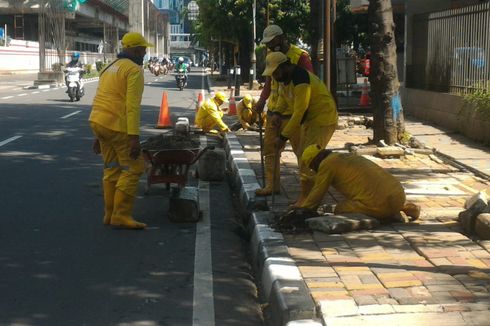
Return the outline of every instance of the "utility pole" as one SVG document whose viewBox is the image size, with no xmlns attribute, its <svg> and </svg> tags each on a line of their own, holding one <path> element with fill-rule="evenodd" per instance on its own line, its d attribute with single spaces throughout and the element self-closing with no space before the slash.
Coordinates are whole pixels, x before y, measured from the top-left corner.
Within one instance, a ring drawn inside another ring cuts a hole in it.
<svg viewBox="0 0 490 326">
<path fill-rule="evenodd" d="M 327 87 L 327 89 L 331 90 L 331 70 L 330 66 L 331 60 L 331 6 L 331 0 L 325 0 L 324 5 L 324 22 L 323 45 L 323 80 Z"/>
<path fill-rule="evenodd" d="M 252 66 L 252 80 L 250 89 L 252 89 L 253 85 L 256 80 L 256 0 L 254 0 L 252 5 L 253 19 L 253 48 L 251 60 Z"/>
<path fill-rule="evenodd" d="M 46 70 L 45 59 L 45 16 L 46 18 L 45 11 L 45 2 L 46 1 L 42 0 L 40 2 L 40 8 L 38 18 L 38 25 L 39 31 L 38 29 L 39 37 L 39 72 L 43 74 Z"/>
</svg>

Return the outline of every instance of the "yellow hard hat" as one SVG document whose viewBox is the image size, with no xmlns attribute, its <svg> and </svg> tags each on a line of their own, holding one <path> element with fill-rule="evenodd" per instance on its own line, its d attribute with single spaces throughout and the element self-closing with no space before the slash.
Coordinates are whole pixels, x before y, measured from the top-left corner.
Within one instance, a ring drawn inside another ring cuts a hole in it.
<svg viewBox="0 0 490 326">
<path fill-rule="evenodd" d="M 263 37 L 261 41 L 262 44 L 265 44 L 269 42 L 277 36 L 283 34 L 283 31 L 279 26 L 275 25 L 270 25 L 264 29 L 263 33 Z"/>
<path fill-rule="evenodd" d="M 267 55 L 266 60 L 266 67 L 262 75 L 263 76 L 272 76 L 273 72 L 276 70 L 279 65 L 287 61 L 288 59 L 286 55 L 284 53 L 280 52 L 272 52 Z"/>
<path fill-rule="evenodd" d="M 310 165 L 313 160 L 322 150 L 322 149 L 319 145 L 315 144 L 309 146 L 304 150 L 301 158 L 302 164 L 308 168 L 309 170 L 310 166 Z"/>
<path fill-rule="evenodd" d="M 121 41 L 123 48 L 146 47 L 154 47 L 154 45 L 146 41 L 146 39 L 140 33 L 134 32 L 129 32 L 131 33 L 126 33 L 123 37 Z"/>
<path fill-rule="evenodd" d="M 228 101 L 225 94 L 224 93 L 219 91 L 220 92 L 216 92 L 214 98 L 221 100 L 221 101 L 227 103 L 225 102 L 229 102 Z"/>
<path fill-rule="evenodd" d="M 253 99 L 251 95 L 249 94 L 248 94 L 244 96 L 243 101 L 244 105 L 249 109 L 252 109 L 252 103 Z"/>
</svg>

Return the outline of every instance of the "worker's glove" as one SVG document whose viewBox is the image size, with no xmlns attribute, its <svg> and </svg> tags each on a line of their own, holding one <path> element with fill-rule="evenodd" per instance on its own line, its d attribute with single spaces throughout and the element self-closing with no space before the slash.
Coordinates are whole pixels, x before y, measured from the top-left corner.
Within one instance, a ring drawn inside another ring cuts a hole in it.
<svg viewBox="0 0 490 326">
<path fill-rule="evenodd" d="M 94 153 L 98 155 L 99 154 L 101 153 L 101 149 L 99 140 L 98 139 L 94 139 L 92 147 Z"/>
<path fill-rule="evenodd" d="M 318 214 L 312 210 L 303 208 L 296 208 L 289 211 L 285 214 L 279 217 L 276 222 L 276 226 L 281 230 L 286 231 L 292 231 L 303 230 L 307 229 L 305 220 Z"/>
<path fill-rule="evenodd" d="M 129 155 L 131 159 L 136 160 L 139 156 L 141 151 L 141 147 L 138 135 L 129 135 L 129 148 L 130 150 Z"/>
</svg>

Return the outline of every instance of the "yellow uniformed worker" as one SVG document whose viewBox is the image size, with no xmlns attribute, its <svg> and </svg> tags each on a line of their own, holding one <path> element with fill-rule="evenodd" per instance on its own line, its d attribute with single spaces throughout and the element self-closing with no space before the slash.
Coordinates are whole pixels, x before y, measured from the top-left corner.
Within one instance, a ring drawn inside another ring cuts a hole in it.
<svg viewBox="0 0 490 326">
<path fill-rule="evenodd" d="M 142 66 L 147 47 L 152 47 L 140 33 L 126 33 L 122 39 L 122 50 L 117 59 L 101 72 L 97 91 L 92 105 L 92 109 L 89 119 L 91 127 L 96 138 L 94 142 L 93 148 L 96 153 L 102 153 L 104 165 L 103 182 L 105 214 L 102 223 L 118 227 L 137 229 L 145 228 L 146 224 L 135 221 L 132 216 L 132 212 L 139 179 L 144 170 L 144 162 L 140 152 L 140 107 L 144 86 L 144 79 Z"/>
<path fill-rule="evenodd" d="M 227 125 L 222 121 L 223 111 L 219 108 L 223 103 L 227 102 L 226 95 L 222 92 L 217 92 L 213 98 L 207 100 L 203 104 L 199 109 L 196 118 L 196 126 L 200 128 L 205 132 L 209 132 L 216 128 L 221 132 L 226 132 L 230 131 Z"/>
<path fill-rule="evenodd" d="M 420 214 L 420 207 L 412 203 L 406 203 L 406 197 L 403 187 L 395 177 L 373 162 L 363 157 L 352 154 L 337 153 L 324 149 L 317 145 L 311 145 L 304 150 L 302 157 L 302 164 L 316 172 L 314 179 L 314 186 L 305 199 L 298 207 L 312 210 L 316 210 L 321 203 L 330 186 L 333 187 L 345 197 L 344 201 L 338 203 L 335 208 L 334 214 L 349 213 L 362 213 L 383 220 L 389 220 L 401 211 L 416 220 Z"/>
<path fill-rule="evenodd" d="M 259 115 L 255 109 L 256 101 L 250 94 L 246 94 L 242 100 L 237 103 L 237 115 L 241 126 L 244 130 L 248 130 L 255 129 L 254 125 L 259 123 L 258 119 Z M 265 116 L 262 112 L 262 124 L 265 120 Z"/>
<path fill-rule="evenodd" d="M 330 140 L 337 126 L 338 116 L 336 105 L 330 93 L 323 82 L 315 75 L 296 65 L 291 63 L 287 57 L 281 52 L 271 52 L 266 59 L 266 68 L 263 75 L 271 76 L 281 84 L 278 101 L 280 107 L 283 101 L 292 111 L 292 116 L 276 138 L 276 148 L 283 148 L 286 141 L 292 137 L 296 137 L 297 131 L 300 130 L 300 144 L 296 154 L 300 158 L 304 149 L 310 145 L 317 144 L 325 148 Z M 300 181 L 301 185 L 300 195 L 295 205 L 300 205 L 313 185 L 310 170 L 303 166 L 299 160 Z"/>
<path fill-rule="evenodd" d="M 265 130 L 263 144 L 263 149 L 265 173 L 265 184 L 263 188 L 255 190 L 256 195 L 261 196 L 266 196 L 271 194 L 273 190 L 278 193 L 280 189 L 279 172 L 280 174 L 279 162 L 280 150 L 275 149 L 275 140 L 289 120 L 292 115 L 292 108 L 287 106 L 285 103 L 279 104 L 278 100 L 280 84 L 270 76 L 266 76 L 266 82 L 256 106 L 257 112 L 262 112 L 267 101 L 267 121 L 265 125 Z M 269 51 L 278 51 L 285 54 L 288 59 L 293 63 L 313 73 L 311 59 L 308 53 L 297 46 L 289 43 L 281 28 L 276 25 L 269 25 L 263 32 L 263 38 L 261 42 L 266 45 Z M 300 134 L 298 127 L 297 132 L 292 132 L 289 136 L 289 141 L 299 161 L 300 153 L 298 154 Z"/>
</svg>

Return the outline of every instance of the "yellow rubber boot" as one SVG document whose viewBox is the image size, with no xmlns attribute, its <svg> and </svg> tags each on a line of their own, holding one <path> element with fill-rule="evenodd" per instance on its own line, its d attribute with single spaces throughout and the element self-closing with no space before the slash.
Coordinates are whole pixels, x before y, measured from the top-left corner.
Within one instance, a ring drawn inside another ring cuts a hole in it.
<svg viewBox="0 0 490 326">
<path fill-rule="evenodd" d="M 265 183 L 265 187 L 256 190 L 255 192 L 256 196 L 268 196 L 272 195 L 273 188 L 272 186 L 275 182 L 274 190 L 275 194 L 279 194 L 280 192 L 279 164 L 277 164 L 276 169 L 276 177 L 274 181 L 274 156 L 266 156 L 264 163 Z M 278 161 L 277 163 L 279 163 L 279 159 Z"/>
<path fill-rule="evenodd" d="M 118 228 L 135 229 L 142 229 L 146 227 L 146 224 L 137 221 L 133 219 L 132 214 L 134 203 L 135 197 L 127 194 L 120 190 L 116 190 L 114 198 L 114 208 L 110 224 L 114 227 Z"/>
<path fill-rule="evenodd" d="M 103 224 L 108 226 L 111 222 L 111 217 L 113 213 L 114 202 L 114 198 L 116 189 L 116 184 L 117 183 L 113 182 L 104 181 L 103 183 L 104 199 L 104 213 Z"/>
</svg>

